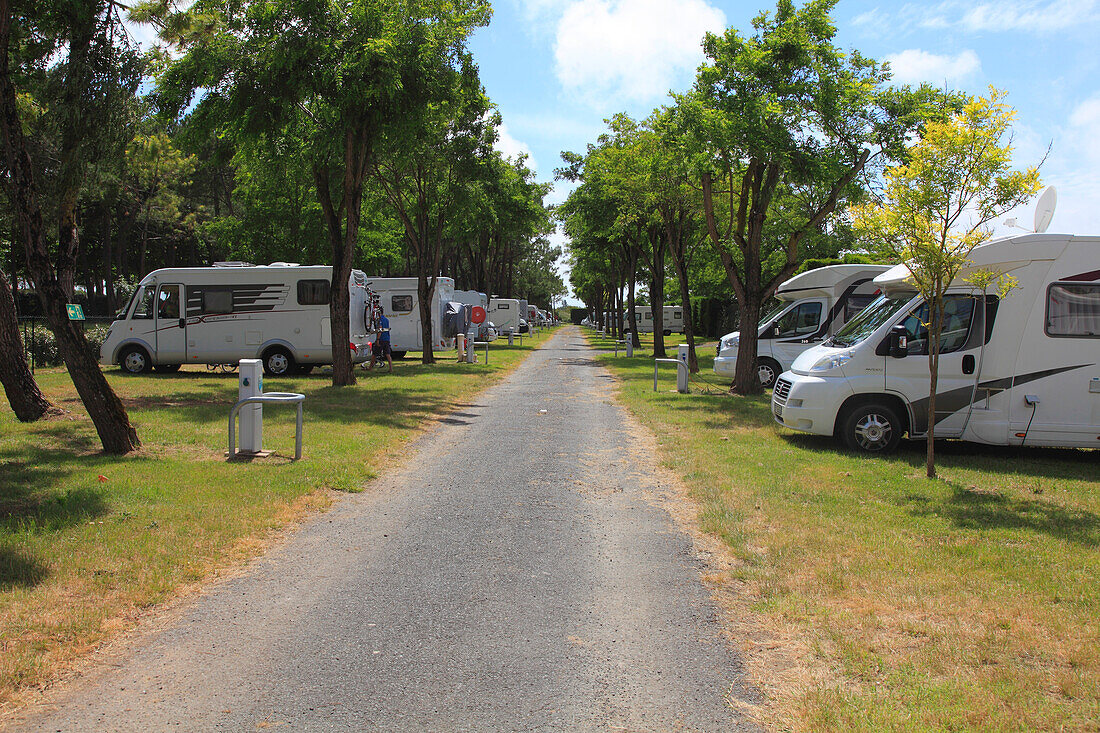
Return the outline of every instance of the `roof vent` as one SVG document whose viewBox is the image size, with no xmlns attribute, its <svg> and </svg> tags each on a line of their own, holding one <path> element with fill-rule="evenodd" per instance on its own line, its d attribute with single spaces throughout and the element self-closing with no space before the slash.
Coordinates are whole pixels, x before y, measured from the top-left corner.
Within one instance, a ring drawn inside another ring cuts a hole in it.
<svg viewBox="0 0 1100 733">
<path fill-rule="evenodd" d="M 221 261 L 213 263 L 214 267 L 236 268 L 243 267 L 255 267 L 252 263 L 240 261 Z"/>
</svg>

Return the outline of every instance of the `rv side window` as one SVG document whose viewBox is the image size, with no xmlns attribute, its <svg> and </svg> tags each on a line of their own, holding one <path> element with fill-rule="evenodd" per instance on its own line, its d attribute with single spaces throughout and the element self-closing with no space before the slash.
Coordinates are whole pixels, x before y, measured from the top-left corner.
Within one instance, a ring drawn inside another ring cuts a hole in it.
<svg viewBox="0 0 1100 733">
<path fill-rule="evenodd" d="M 1100 338 L 1100 285 L 1086 284 L 1055 283 L 1048 287 L 1046 318 L 1046 334 L 1054 337 Z"/>
<path fill-rule="evenodd" d="M 676 319 L 682 318 L 682 312 L 680 311 L 674 311 L 673 316 Z"/>
<path fill-rule="evenodd" d="M 227 288 L 208 288 L 203 290 L 202 295 L 202 314 L 228 314 L 233 312 L 233 294 L 231 289 Z"/>
<path fill-rule="evenodd" d="M 413 307 L 413 296 L 409 295 L 396 295 L 391 297 L 391 313 L 408 312 L 412 311 Z"/>
<path fill-rule="evenodd" d="M 494 306 L 495 309 L 502 310 L 506 310 L 510 309 L 510 304 L 504 303 L 499 303 Z"/>
<path fill-rule="evenodd" d="M 821 319 L 822 303 L 818 302 L 806 302 L 789 311 L 777 322 L 778 336 L 780 338 L 811 334 L 817 331 Z"/>
<path fill-rule="evenodd" d="M 154 311 L 153 305 L 154 301 L 155 285 L 143 286 L 137 297 L 137 302 L 132 317 L 134 319 L 152 319 Z"/>
<path fill-rule="evenodd" d="M 327 280 L 320 279 L 318 280 L 300 280 L 297 284 L 297 301 L 299 305 L 327 305 L 330 301 L 330 282 Z"/>
<path fill-rule="evenodd" d="M 940 345 L 940 354 L 949 353 L 960 350 L 966 343 L 972 320 L 974 300 L 971 296 L 946 296 L 944 300 L 944 324 L 941 332 Z M 923 303 L 920 307 L 913 311 L 903 322 L 909 335 L 908 344 L 908 354 L 928 355 L 928 333 L 929 309 L 927 303 Z"/>
</svg>

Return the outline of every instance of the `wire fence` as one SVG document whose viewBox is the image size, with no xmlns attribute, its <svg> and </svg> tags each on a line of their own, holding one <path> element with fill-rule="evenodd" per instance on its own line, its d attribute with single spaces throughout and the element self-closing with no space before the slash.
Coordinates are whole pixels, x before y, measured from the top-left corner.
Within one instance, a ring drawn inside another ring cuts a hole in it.
<svg viewBox="0 0 1100 733">
<path fill-rule="evenodd" d="M 38 368 L 59 365 L 62 361 L 56 347 L 55 339 L 45 316 L 19 316 L 18 321 L 25 354 L 32 373 Z M 114 319 L 108 316 L 90 316 L 81 321 L 76 321 L 84 330 L 86 337 L 100 332 L 102 328 L 110 325 Z M 101 338 L 89 338 L 89 345 L 96 353 L 97 358 Z"/>
</svg>

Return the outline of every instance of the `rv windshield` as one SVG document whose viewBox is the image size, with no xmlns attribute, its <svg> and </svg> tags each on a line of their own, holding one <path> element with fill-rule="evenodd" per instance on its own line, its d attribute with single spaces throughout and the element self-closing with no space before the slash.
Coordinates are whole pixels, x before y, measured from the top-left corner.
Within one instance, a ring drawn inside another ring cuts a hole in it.
<svg viewBox="0 0 1100 733">
<path fill-rule="evenodd" d="M 844 348 L 856 345 L 866 339 L 882 325 L 893 317 L 911 301 L 913 296 L 906 294 L 901 296 L 889 297 L 881 295 L 877 298 L 843 327 L 837 333 L 826 345 Z"/>
<path fill-rule="evenodd" d="M 764 316 L 760 320 L 758 324 L 759 329 L 766 326 L 774 320 L 785 310 L 792 304 L 788 301 L 780 302 L 780 303 Z"/>
</svg>

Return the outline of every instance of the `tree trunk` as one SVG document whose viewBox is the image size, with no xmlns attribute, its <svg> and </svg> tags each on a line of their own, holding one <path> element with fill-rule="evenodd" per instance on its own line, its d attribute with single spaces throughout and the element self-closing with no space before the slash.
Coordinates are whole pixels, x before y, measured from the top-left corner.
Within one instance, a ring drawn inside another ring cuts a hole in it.
<svg viewBox="0 0 1100 733">
<path fill-rule="evenodd" d="M 21 422 L 32 422 L 37 420 L 54 406 L 44 397 L 28 367 L 26 355 L 19 332 L 19 328 L 13 293 L 4 274 L 0 271 L 0 379 L 14 414 Z"/>
<path fill-rule="evenodd" d="M 763 301 L 754 293 L 747 293 L 740 304 L 739 323 L 740 337 L 735 371 L 734 392 L 743 395 L 759 394 L 763 392 L 763 387 L 760 382 L 757 364 L 757 338 L 745 338 L 746 333 L 757 334 Z"/>
<path fill-rule="evenodd" d="M 677 274 L 682 304 L 685 340 L 688 346 L 688 358 L 689 372 L 694 374 L 699 372 L 698 362 L 695 347 L 693 320 L 691 310 L 689 281 L 684 246 L 681 238 L 679 245 L 673 244 L 670 249 Z"/>
<path fill-rule="evenodd" d="M 96 429 L 105 452 L 124 455 L 141 445 L 121 401 L 108 384 L 87 344 L 81 329 L 68 319 L 63 278 L 71 281 L 72 263 L 78 242 L 75 217 L 76 192 L 81 184 L 80 161 L 71 159 L 66 161 L 59 198 L 61 204 L 58 221 L 58 271 L 51 263 L 44 234 L 43 219 L 33 167 L 23 136 L 14 87 L 9 73 L 9 52 L 11 13 L 7 0 L 0 0 L 0 122 L 13 208 L 19 221 L 27 259 L 28 269 L 70 375 Z M 70 65 L 76 53 L 87 54 L 90 40 L 80 33 L 75 33 L 70 45 Z M 67 76 L 63 82 L 68 87 L 79 84 L 79 80 Z M 74 132 L 69 129 L 63 131 L 62 140 L 68 140 Z M 75 90 L 66 90 L 66 95 L 75 94 Z"/>
<path fill-rule="evenodd" d="M 650 289 L 651 310 L 654 327 L 654 347 L 653 352 L 654 358 L 667 358 L 664 340 L 663 308 L 665 299 L 664 292 L 664 274 L 665 261 L 664 244 L 658 232 L 657 236 L 651 236 L 652 257 L 648 264 L 651 272 Z"/>
<path fill-rule="evenodd" d="M 425 268 L 420 266 L 418 260 L 418 280 L 417 285 L 423 345 L 422 350 L 422 364 L 431 364 L 435 363 L 431 313 L 432 299 L 432 293 L 435 283 L 435 277 L 429 278 L 425 272 Z"/>
</svg>

